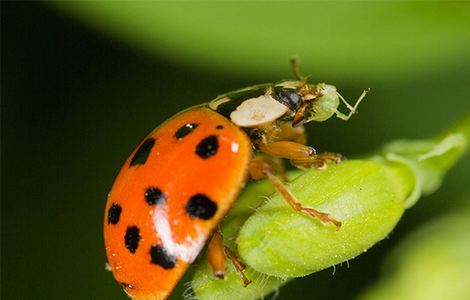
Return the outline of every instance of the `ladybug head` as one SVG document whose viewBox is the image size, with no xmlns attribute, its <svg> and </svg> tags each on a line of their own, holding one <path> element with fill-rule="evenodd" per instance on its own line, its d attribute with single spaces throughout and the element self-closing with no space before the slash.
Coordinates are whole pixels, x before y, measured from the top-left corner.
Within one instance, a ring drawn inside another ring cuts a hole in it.
<svg viewBox="0 0 470 300">
<path fill-rule="evenodd" d="M 292 126 L 297 127 L 305 123 L 312 121 L 322 122 L 330 118 L 334 115 L 343 120 L 348 120 L 353 114 L 357 112 L 357 107 L 369 90 L 364 91 L 352 107 L 337 91 L 335 86 L 323 83 L 313 84 L 307 84 L 308 77 L 302 76 L 298 68 L 298 60 L 292 57 L 291 64 L 293 72 L 298 81 L 288 81 L 277 84 L 284 87 L 294 88 L 296 97 L 291 95 L 288 99 L 296 99 L 295 106 L 289 105 L 293 102 L 283 103 L 282 98 L 278 96 L 282 103 L 288 106 L 294 113 L 294 117 Z M 343 102 L 349 110 L 348 114 L 341 113 L 338 109 L 340 102 Z"/>
</svg>

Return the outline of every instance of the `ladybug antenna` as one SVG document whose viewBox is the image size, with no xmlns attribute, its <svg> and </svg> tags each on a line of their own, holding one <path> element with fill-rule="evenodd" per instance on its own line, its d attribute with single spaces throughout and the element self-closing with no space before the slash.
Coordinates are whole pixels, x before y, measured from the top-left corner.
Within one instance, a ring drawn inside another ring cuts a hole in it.
<svg viewBox="0 0 470 300">
<path fill-rule="evenodd" d="M 306 83 L 308 79 L 309 76 L 302 76 L 299 70 L 299 61 L 298 57 L 295 56 L 290 59 L 290 61 L 292 70 L 295 77 L 300 81 L 304 83 Z"/>
</svg>

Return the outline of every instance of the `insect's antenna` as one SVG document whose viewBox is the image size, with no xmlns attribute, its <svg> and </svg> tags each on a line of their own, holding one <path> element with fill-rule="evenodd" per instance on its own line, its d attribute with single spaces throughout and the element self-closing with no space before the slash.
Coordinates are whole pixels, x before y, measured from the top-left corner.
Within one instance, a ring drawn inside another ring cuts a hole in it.
<svg viewBox="0 0 470 300">
<path fill-rule="evenodd" d="M 290 60 L 292 70 L 295 77 L 300 81 L 304 83 L 306 83 L 309 76 L 304 77 L 300 72 L 299 69 L 299 61 L 298 57 L 292 57 Z"/>
<path fill-rule="evenodd" d="M 370 90 L 371 89 L 367 89 L 362 92 L 362 93 L 354 105 L 355 106 L 352 106 L 343 98 L 341 94 L 337 93 L 337 94 L 340 99 L 346 106 L 349 110 L 349 114 L 347 115 L 344 114 L 338 111 L 336 111 L 336 113 L 337 117 L 345 121 L 349 120 L 349 119 L 353 114 L 357 112 L 357 108 L 363 99 L 367 94 Z"/>
</svg>

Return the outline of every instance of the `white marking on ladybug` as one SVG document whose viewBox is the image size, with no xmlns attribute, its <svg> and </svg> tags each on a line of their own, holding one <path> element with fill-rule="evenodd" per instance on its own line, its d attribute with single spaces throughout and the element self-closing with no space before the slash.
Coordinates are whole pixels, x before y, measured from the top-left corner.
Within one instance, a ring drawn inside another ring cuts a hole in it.
<svg viewBox="0 0 470 300">
<path fill-rule="evenodd" d="M 168 219 L 168 214 L 166 209 L 156 209 L 153 217 L 153 221 L 155 229 L 162 242 L 165 249 L 172 255 L 176 256 L 181 260 L 188 263 L 192 263 L 202 249 L 205 244 L 205 236 L 199 232 L 198 228 L 196 226 L 196 238 L 194 239 L 188 236 L 186 237 L 184 242 L 180 243 L 174 241 L 170 223 Z"/>
<path fill-rule="evenodd" d="M 231 151 L 234 153 L 238 153 L 239 149 L 239 144 L 236 142 L 231 142 Z"/>
<path fill-rule="evenodd" d="M 237 107 L 237 109 L 230 114 L 231 120 L 237 125 L 241 127 L 253 127 L 272 122 L 277 119 L 283 115 L 288 111 L 288 107 L 282 104 L 269 95 L 263 95 L 256 98 L 252 98 L 245 101 Z"/>
</svg>

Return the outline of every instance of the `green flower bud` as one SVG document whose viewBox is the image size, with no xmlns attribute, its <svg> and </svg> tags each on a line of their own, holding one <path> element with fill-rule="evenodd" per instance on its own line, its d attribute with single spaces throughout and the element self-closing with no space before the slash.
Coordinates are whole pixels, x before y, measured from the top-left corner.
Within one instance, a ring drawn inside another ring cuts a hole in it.
<svg viewBox="0 0 470 300">
<path fill-rule="evenodd" d="M 281 277 L 295 277 L 304 276 L 350 259 L 364 252 L 374 244 L 387 236 L 397 223 L 404 211 L 404 201 L 413 189 L 413 179 L 410 170 L 397 164 L 358 160 L 345 162 L 325 170 L 311 170 L 295 179 L 289 187 L 290 191 L 297 197 L 304 207 L 313 207 L 323 212 L 329 213 L 332 217 L 343 222 L 339 231 L 333 226 L 326 226 L 317 219 L 297 213 L 288 206 L 279 194 L 275 194 L 270 200 L 245 222 L 238 235 L 238 249 L 243 261 L 256 270 L 265 274 Z"/>
</svg>

